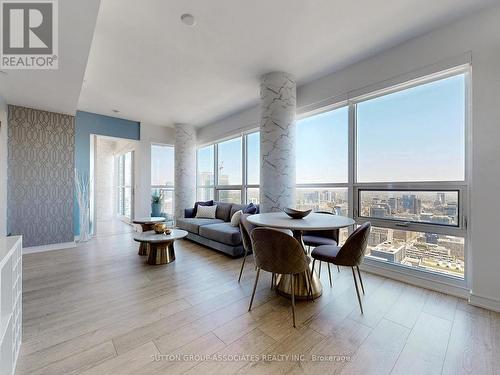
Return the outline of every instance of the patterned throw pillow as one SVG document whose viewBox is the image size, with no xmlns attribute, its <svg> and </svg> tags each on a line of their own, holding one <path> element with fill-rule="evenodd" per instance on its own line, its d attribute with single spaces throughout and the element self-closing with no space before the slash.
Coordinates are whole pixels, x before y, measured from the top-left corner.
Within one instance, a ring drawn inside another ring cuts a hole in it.
<svg viewBox="0 0 500 375">
<path fill-rule="evenodd" d="M 199 205 L 196 214 L 195 218 L 206 218 L 215 219 L 217 205 L 207 206 L 203 206 Z"/>
<path fill-rule="evenodd" d="M 231 219 L 231 225 L 235 227 L 239 226 L 240 220 L 243 213 L 243 211 L 241 210 L 237 210 L 233 215 Z"/>
<path fill-rule="evenodd" d="M 212 206 L 214 203 L 213 199 L 208 201 L 201 201 L 195 202 L 195 204 L 193 212 L 193 217 L 196 217 L 197 210 L 198 206 Z"/>
</svg>

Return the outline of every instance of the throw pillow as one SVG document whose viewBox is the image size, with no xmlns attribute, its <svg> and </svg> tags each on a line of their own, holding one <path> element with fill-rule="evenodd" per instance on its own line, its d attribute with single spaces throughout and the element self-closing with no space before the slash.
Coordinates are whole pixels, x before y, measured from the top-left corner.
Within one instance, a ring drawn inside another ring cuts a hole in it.
<svg viewBox="0 0 500 375">
<path fill-rule="evenodd" d="M 231 219 L 231 225 L 235 227 L 239 226 L 240 220 L 243 213 L 243 211 L 241 210 L 237 210 L 233 215 Z"/>
<path fill-rule="evenodd" d="M 256 214 L 257 212 L 257 206 L 256 206 L 252 203 L 250 203 L 244 210 L 243 212 L 245 213 L 252 214 Z"/>
<path fill-rule="evenodd" d="M 195 218 L 206 218 L 215 219 L 216 211 L 217 207 L 216 205 L 208 206 L 203 206 L 199 205 L 197 211 Z"/>
<path fill-rule="evenodd" d="M 213 199 L 208 201 L 200 201 L 195 203 L 193 214 L 193 217 L 196 217 L 197 210 L 198 206 L 212 206 L 214 203 Z"/>
</svg>

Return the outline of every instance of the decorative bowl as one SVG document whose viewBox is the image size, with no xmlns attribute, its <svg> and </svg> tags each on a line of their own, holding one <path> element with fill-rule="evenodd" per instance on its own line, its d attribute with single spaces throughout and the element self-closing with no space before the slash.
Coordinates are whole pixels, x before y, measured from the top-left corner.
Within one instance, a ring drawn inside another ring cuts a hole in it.
<svg viewBox="0 0 500 375">
<path fill-rule="evenodd" d="M 311 209 L 309 210 L 303 211 L 297 210 L 290 208 L 284 208 L 283 210 L 287 215 L 293 219 L 301 219 L 305 217 L 309 214 L 310 214 L 312 210 Z"/>
<path fill-rule="evenodd" d="M 153 227 L 153 231 L 154 229 L 155 233 L 160 234 L 164 233 L 166 229 L 167 229 L 166 224 L 162 223 L 156 223 Z"/>
</svg>

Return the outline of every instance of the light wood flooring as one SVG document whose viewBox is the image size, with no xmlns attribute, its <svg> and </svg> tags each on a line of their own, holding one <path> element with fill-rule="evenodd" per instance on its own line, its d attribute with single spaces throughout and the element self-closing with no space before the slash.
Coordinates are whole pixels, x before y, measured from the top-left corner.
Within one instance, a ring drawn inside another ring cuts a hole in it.
<svg viewBox="0 0 500 375">
<path fill-rule="evenodd" d="M 334 288 L 330 289 L 325 266 L 321 276 L 324 288 L 324 294 L 314 302 L 297 302 L 297 329 L 292 328 L 290 302 L 270 291 L 270 275 L 262 273 L 252 312 L 247 311 L 255 275 L 251 255 L 240 284 L 236 281 L 241 262 L 187 241 L 176 242 L 176 262 L 162 266 L 149 266 L 137 254 L 138 244 L 131 239 L 131 233 L 95 239 L 74 249 L 25 255 L 23 259 L 23 312 L 24 336 L 16 374 L 205 374 L 231 374 L 235 373 L 276 374 L 496 374 L 500 373 L 500 314 L 469 306 L 462 300 L 373 275 L 363 273 L 366 294 L 363 298 L 365 314 L 360 314 L 350 269 L 332 270 Z M 199 361 L 183 356 L 190 355 L 254 355 L 255 361 Z M 322 355 L 325 361 L 312 361 Z"/>
</svg>

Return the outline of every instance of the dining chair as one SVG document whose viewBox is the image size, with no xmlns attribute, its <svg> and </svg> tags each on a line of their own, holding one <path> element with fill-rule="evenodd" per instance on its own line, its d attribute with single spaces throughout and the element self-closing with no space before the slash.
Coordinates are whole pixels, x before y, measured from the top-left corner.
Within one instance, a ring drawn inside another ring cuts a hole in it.
<svg viewBox="0 0 500 375">
<path fill-rule="evenodd" d="M 308 259 L 300 243 L 293 237 L 283 232 L 270 228 L 260 227 L 254 229 L 251 233 L 254 255 L 257 268 L 257 273 L 248 312 L 251 310 L 259 278 L 260 270 L 283 275 L 288 274 L 292 275 L 291 280 L 291 298 L 293 322 L 293 327 L 296 327 L 295 320 L 295 288 L 293 275 L 305 273 L 310 286 L 311 282 L 308 266 Z"/>
<path fill-rule="evenodd" d="M 314 272 L 314 268 L 316 260 L 334 264 L 338 266 L 344 266 L 351 267 L 361 312 L 363 315 L 363 309 L 359 289 L 354 269 L 356 267 L 363 294 L 365 293 L 360 271 L 359 269 L 359 265 L 363 260 L 370 232 L 371 226 L 370 222 L 366 222 L 357 228 L 347 239 L 343 246 L 324 245 L 317 247 L 311 252 L 311 256 L 313 259 L 312 271 Z"/>
<path fill-rule="evenodd" d="M 310 247 L 317 247 L 323 245 L 328 245 L 337 246 L 339 242 L 339 229 L 331 229 L 333 230 L 313 231 L 303 231 L 303 239 L 304 245 L 310 249 Z M 330 267 L 329 263 L 327 263 L 330 286 L 332 287 L 332 281 Z M 327 211 L 317 211 L 314 213 L 323 214 L 334 215 L 334 213 Z M 321 277 L 321 260 L 319 263 L 318 276 Z M 337 270 L 340 272 L 339 266 L 337 266 Z"/>
<path fill-rule="evenodd" d="M 242 241 L 244 249 L 245 250 L 241 267 L 238 280 L 238 284 L 240 282 L 245 264 L 248 253 L 253 253 L 252 243 L 251 239 L 250 234 L 256 226 L 249 222 L 248 217 L 252 214 L 243 214 L 240 219 L 239 225 L 242 238 Z M 290 236 L 294 236 L 291 230 L 283 229 L 276 229 L 276 230 L 284 233 Z M 274 286 L 276 277 L 273 273 L 271 283 L 271 290 Z"/>
<path fill-rule="evenodd" d="M 244 249 L 244 255 L 242 263 L 238 280 L 238 284 L 241 281 L 242 274 L 246 260 L 247 255 L 252 252 L 253 252 L 251 239 L 250 234 L 256 226 L 252 224 L 248 221 L 248 217 L 251 214 L 242 214 L 241 216 L 239 225 L 242 238 L 242 241 Z"/>
</svg>

